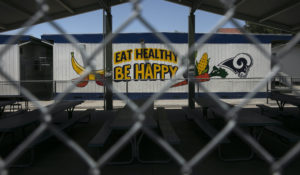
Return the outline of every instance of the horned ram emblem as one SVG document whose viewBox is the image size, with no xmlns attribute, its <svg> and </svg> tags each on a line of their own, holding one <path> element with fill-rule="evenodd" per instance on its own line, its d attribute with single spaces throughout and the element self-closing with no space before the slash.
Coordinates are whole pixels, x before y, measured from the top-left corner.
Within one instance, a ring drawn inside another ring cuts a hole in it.
<svg viewBox="0 0 300 175">
<path fill-rule="evenodd" d="M 219 67 L 222 67 L 227 68 L 233 72 L 238 75 L 238 77 L 242 78 L 246 78 L 248 74 L 250 68 L 253 64 L 253 60 L 251 56 L 249 54 L 245 53 L 239 53 L 234 57 L 227 59 L 224 61 L 218 64 Z"/>
</svg>

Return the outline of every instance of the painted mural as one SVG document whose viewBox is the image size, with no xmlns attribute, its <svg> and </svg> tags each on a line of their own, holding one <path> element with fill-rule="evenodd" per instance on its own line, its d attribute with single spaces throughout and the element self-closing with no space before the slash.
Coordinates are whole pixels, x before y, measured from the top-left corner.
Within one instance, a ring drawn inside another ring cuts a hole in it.
<svg viewBox="0 0 300 175">
<path fill-rule="evenodd" d="M 137 49 L 122 50 L 114 53 L 114 81 L 145 80 L 163 80 L 167 77 L 171 78 L 175 75 L 178 69 L 178 66 L 172 66 L 177 64 L 177 57 L 172 51 L 164 49 L 154 48 L 135 48 Z M 119 66 L 122 62 L 123 64 Z"/>
<path fill-rule="evenodd" d="M 76 84 L 77 87 L 85 87 L 89 82 L 89 80 L 95 81 L 97 85 L 103 86 L 104 84 L 104 70 L 93 70 L 90 74 L 83 79 L 83 80 Z M 71 62 L 73 70 L 80 76 L 80 75 L 84 73 L 85 69 L 84 67 L 79 64 L 76 60 L 74 56 L 74 52 L 71 52 Z M 72 79 L 73 83 L 74 82 L 80 77 Z"/>
<path fill-rule="evenodd" d="M 216 66 L 213 66 L 211 70 L 210 69 L 210 65 L 209 63 L 211 58 L 209 58 L 207 53 L 205 52 L 199 60 L 198 62 L 197 59 L 197 52 L 196 55 L 196 62 L 194 70 L 195 70 L 195 81 L 198 82 L 202 82 L 209 81 L 211 77 L 218 77 L 225 78 L 228 76 L 228 72 L 224 69 L 223 68 L 229 69 L 229 70 L 238 75 L 239 78 L 246 78 L 253 61 L 251 56 L 249 54 L 243 53 L 238 54 L 234 57 L 227 59 Z M 188 84 L 188 80 L 185 80 L 172 85 L 172 87 L 176 87 L 181 86 Z M 187 78 L 187 76 L 184 77 Z"/>
<path fill-rule="evenodd" d="M 210 58 L 209 58 L 207 53 L 204 53 L 199 61 L 196 60 L 195 69 L 194 67 L 195 73 L 195 80 L 199 82 L 202 82 L 209 81 L 211 77 L 218 76 L 224 78 L 228 75 L 228 74 L 225 69 L 216 67 L 217 66 L 213 66 L 212 70 L 209 74 L 210 68 L 210 63 L 209 65 Z M 188 82 L 189 81 L 185 80 L 183 81 L 182 81 L 173 85 L 172 87 L 176 87 L 181 86 L 188 84 Z M 187 76 L 184 77 L 187 78 Z M 197 58 L 197 53 L 196 56 Z"/>
<path fill-rule="evenodd" d="M 172 78 L 178 70 L 178 66 L 175 65 L 178 63 L 177 56 L 172 51 L 158 48 L 136 48 L 134 49 L 130 49 L 114 52 L 113 62 L 114 66 L 113 71 L 113 78 L 115 82 L 135 80 L 135 81 L 142 80 L 140 81 L 153 80 L 164 80 L 168 78 Z M 226 59 L 218 64 L 216 65 L 210 65 L 210 60 L 215 58 L 209 57 L 208 53 L 204 52 L 197 60 L 197 52 L 195 56 L 196 60 L 194 69 L 195 71 L 195 82 L 204 82 L 208 81 L 213 77 L 227 78 L 229 70 L 241 78 L 246 78 L 250 69 L 253 64 L 253 60 L 250 54 L 244 53 L 240 53 L 233 57 Z M 83 80 L 76 84 L 77 87 L 84 87 L 88 84 L 90 80 L 95 81 L 97 85 L 104 86 L 104 78 L 105 72 L 102 70 L 94 70 Z M 77 62 L 74 56 L 74 52 L 71 52 L 71 62 L 73 70 L 79 75 L 80 75 L 84 72 L 85 68 Z M 188 84 L 188 80 L 184 80 L 173 85 L 172 87 L 176 87 Z M 79 77 L 71 79 L 75 82 Z M 186 73 L 183 78 L 187 78 Z"/>
</svg>

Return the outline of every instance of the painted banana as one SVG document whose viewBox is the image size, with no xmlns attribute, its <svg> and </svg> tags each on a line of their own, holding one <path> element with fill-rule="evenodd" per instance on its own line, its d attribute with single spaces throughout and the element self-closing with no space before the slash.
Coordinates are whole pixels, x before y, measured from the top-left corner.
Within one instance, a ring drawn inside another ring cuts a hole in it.
<svg viewBox="0 0 300 175">
<path fill-rule="evenodd" d="M 71 52 L 71 60 L 72 66 L 75 72 L 80 75 L 84 73 L 85 69 L 75 60 L 74 56 L 74 52 Z"/>
<path fill-rule="evenodd" d="M 102 86 L 103 84 L 103 80 L 100 79 L 104 79 L 104 72 L 105 74 L 104 70 L 95 70 L 91 72 L 84 80 L 85 82 L 89 80 L 96 80 L 96 82 L 97 84 Z M 79 64 L 76 60 L 74 56 L 74 52 L 71 52 L 71 60 L 72 66 L 75 72 L 80 75 L 84 73 L 85 69 L 84 67 Z M 87 83 L 82 83 L 82 81 L 80 86 L 80 84 L 76 85 L 79 87 L 83 87 L 87 85 Z"/>
</svg>

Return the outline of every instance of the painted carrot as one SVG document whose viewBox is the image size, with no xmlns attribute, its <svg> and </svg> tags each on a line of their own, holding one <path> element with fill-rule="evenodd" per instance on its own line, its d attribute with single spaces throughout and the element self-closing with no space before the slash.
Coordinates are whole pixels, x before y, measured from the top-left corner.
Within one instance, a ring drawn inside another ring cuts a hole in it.
<svg viewBox="0 0 300 175">
<path fill-rule="evenodd" d="M 196 81 L 201 82 L 209 81 L 210 79 L 210 77 L 208 73 L 205 73 L 197 76 L 195 76 L 196 80 Z"/>
<path fill-rule="evenodd" d="M 76 84 L 77 87 L 84 87 L 88 84 L 89 80 L 88 82 L 88 77 L 85 77 L 87 78 L 83 78 L 85 79 L 81 81 Z M 72 81 L 74 84 L 76 80 L 77 81 L 78 78 L 74 78 L 76 79 L 72 79 Z"/>
<path fill-rule="evenodd" d="M 188 84 L 188 82 L 189 81 L 185 80 L 183 81 L 182 81 L 171 86 L 171 87 L 175 87 L 182 86 Z"/>
<path fill-rule="evenodd" d="M 102 75 L 99 76 L 101 77 L 96 77 L 95 81 L 97 82 L 95 83 L 101 86 L 103 86 L 105 82 L 104 76 Z"/>
</svg>

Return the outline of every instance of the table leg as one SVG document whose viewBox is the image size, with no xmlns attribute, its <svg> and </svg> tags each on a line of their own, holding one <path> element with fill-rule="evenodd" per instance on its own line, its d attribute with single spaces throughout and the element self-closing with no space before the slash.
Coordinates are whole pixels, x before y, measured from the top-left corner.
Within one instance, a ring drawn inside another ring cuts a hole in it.
<svg viewBox="0 0 300 175">
<path fill-rule="evenodd" d="M 72 114 L 74 110 L 75 106 L 72 107 L 67 109 L 68 115 L 68 119 L 71 119 L 72 118 Z"/>
<path fill-rule="evenodd" d="M 276 102 L 278 106 L 280 111 L 283 111 L 285 103 L 287 102 L 283 101 L 276 100 Z"/>
<path fill-rule="evenodd" d="M 3 112 L 4 112 L 5 106 L 1 106 L 0 109 L 0 116 L 2 116 Z"/>
<path fill-rule="evenodd" d="M 139 144 L 140 145 L 142 140 L 144 137 L 144 133 L 141 133 L 141 134 L 138 139 L 137 142 L 136 153 L 137 157 L 136 157 L 139 162 L 144 163 L 167 163 L 172 159 L 168 158 L 165 160 L 143 160 L 140 155 L 139 153 L 140 151 L 139 147 L 140 148 Z"/>
<path fill-rule="evenodd" d="M 206 119 L 208 118 L 208 113 L 207 115 L 208 111 L 208 107 L 202 107 L 203 118 Z"/>
</svg>

